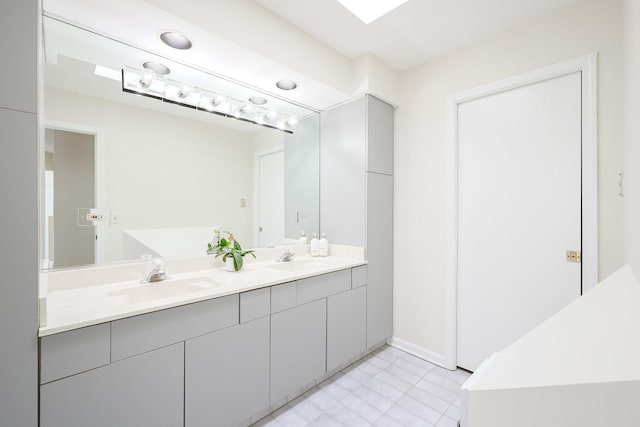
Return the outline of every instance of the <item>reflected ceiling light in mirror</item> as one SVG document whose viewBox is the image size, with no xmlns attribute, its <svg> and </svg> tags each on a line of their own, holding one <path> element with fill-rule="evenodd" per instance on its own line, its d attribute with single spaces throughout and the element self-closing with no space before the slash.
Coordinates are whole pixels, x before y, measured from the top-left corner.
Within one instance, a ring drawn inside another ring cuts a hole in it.
<svg viewBox="0 0 640 427">
<path fill-rule="evenodd" d="M 291 134 L 298 123 L 298 117 L 281 114 L 272 109 L 267 109 L 253 103 L 240 100 L 186 83 L 156 75 L 149 69 L 140 70 L 128 67 L 121 70 L 122 91 L 157 99 L 166 102 L 190 108 L 240 120 L 275 129 L 281 130 Z"/>
<path fill-rule="evenodd" d="M 119 81 L 121 80 L 121 72 L 117 70 L 106 67 L 100 65 L 96 65 L 94 73 L 96 75 L 107 78 L 112 80 Z"/>
<path fill-rule="evenodd" d="M 284 80 L 281 80 L 276 83 L 276 87 L 277 87 L 282 90 L 293 90 L 297 88 L 297 84 L 295 81 L 287 79 L 282 79 Z"/>
<path fill-rule="evenodd" d="M 373 0 L 375 1 L 367 0 L 337 0 L 340 4 L 348 10 L 359 19 L 366 24 L 370 23 L 400 6 L 409 0 Z"/>
<path fill-rule="evenodd" d="M 186 50 L 192 48 L 192 42 L 185 36 L 181 34 L 176 32 L 168 31 L 169 32 L 164 32 L 160 35 L 160 39 L 167 45 L 173 48 L 182 50 Z"/>
<path fill-rule="evenodd" d="M 268 101 L 264 97 L 256 96 L 252 96 L 254 97 L 250 97 L 249 100 L 252 104 L 257 105 L 263 105 L 267 103 Z"/>
<path fill-rule="evenodd" d="M 152 70 L 156 75 L 166 75 L 170 73 L 170 69 L 166 66 L 163 64 L 157 62 L 153 62 L 149 61 L 150 62 L 144 62 L 143 64 L 143 68 Z M 118 74 L 118 80 L 119 78 L 119 72 Z"/>
</svg>

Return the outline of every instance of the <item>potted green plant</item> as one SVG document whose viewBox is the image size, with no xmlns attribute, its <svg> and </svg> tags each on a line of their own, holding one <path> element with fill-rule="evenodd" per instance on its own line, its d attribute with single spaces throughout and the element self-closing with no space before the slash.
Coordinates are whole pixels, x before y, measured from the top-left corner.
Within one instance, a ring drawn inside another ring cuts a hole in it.
<svg viewBox="0 0 640 427">
<path fill-rule="evenodd" d="M 241 246 L 231 232 L 225 231 L 223 232 L 227 234 L 227 238 L 220 238 L 221 231 L 216 228 L 214 241 L 208 244 L 207 254 L 215 254 L 216 259 L 221 256 L 229 271 L 240 271 L 243 267 L 243 257 L 248 254 L 250 254 L 255 258 L 254 250 L 242 250 Z"/>
</svg>

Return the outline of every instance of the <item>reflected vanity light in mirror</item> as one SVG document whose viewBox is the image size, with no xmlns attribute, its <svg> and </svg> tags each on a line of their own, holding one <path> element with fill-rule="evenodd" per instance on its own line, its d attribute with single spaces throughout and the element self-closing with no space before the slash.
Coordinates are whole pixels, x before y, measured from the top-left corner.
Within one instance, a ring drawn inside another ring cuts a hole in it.
<svg viewBox="0 0 640 427">
<path fill-rule="evenodd" d="M 141 70 L 128 67 L 123 69 L 121 74 L 122 88 L 124 92 L 141 95 L 186 107 L 248 122 L 292 134 L 298 123 L 297 117 L 283 115 L 273 110 L 269 110 L 259 107 L 267 102 L 265 98 L 259 97 L 253 97 L 249 99 L 249 103 L 219 94 L 215 94 L 205 89 L 199 88 L 187 83 L 180 82 L 156 75 L 149 67 Z M 260 102 L 261 98 L 265 102 Z"/>
</svg>

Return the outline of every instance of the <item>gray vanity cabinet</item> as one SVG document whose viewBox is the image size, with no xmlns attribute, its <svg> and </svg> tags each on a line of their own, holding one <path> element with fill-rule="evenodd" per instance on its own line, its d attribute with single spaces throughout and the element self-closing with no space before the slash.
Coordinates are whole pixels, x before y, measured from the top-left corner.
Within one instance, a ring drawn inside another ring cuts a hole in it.
<svg viewBox="0 0 640 427">
<path fill-rule="evenodd" d="M 393 211 L 393 177 L 388 175 L 372 173 L 367 173 L 367 211 L 375 214 L 368 215 L 367 228 L 368 241 L 367 246 L 367 314 L 367 347 L 369 348 L 387 339 L 392 335 L 393 318 L 392 257 L 393 259 L 392 243 Z"/>
<path fill-rule="evenodd" d="M 289 395 L 299 392 L 304 387 L 326 374 L 326 298 L 318 300 L 271 315 L 271 375 L 270 398 L 271 404 L 280 403 Z"/>
<path fill-rule="evenodd" d="M 270 319 L 268 315 L 262 318 L 185 341 L 185 427 L 235 426 L 248 424 L 248 418 L 269 407 L 269 351 Z"/>
<path fill-rule="evenodd" d="M 109 365 L 42 385 L 40 397 L 40 427 L 137 427 L 141 426 L 168 427 L 183 426 L 184 344 L 179 343 L 116 362 Z"/>
<path fill-rule="evenodd" d="M 365 352 L 366 348 L 366 308 L 367 292 L 366 285 L 355 289 L 328 297 L 327 302 L 327 372 L 333 371 Z"/>
<path fill-rule="evenodd" d="M 322 112 L 321 177 L 321 231 L 327 233 L 331 243 L 365 247 L 368 261 L 367 306 L 367 348 L 371 348 L 383 342 L 392 335 L 392 287 L 393 191 L 393 165 L 394 111 L 392 106 L 371 95 Z"/>
</svg>

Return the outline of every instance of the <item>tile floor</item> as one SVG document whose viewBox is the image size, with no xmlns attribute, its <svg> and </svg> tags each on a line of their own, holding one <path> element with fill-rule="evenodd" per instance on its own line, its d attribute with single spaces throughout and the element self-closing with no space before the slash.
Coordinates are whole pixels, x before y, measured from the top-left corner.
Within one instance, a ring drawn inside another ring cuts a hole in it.
<svg viewBox="0 0 640 427">
<path fill-rule="evenodd" d="M 462 383 L 469 377 L 469 373 L 461 370 L 449 371 L 390 346 L 385 346 L 328 379 L 270 415 L 254 424 L 255 427 L 354 426 L 403 427 L 419 426 L 456 427 L 460 412 L 459 388 Z"/>
</svg>

